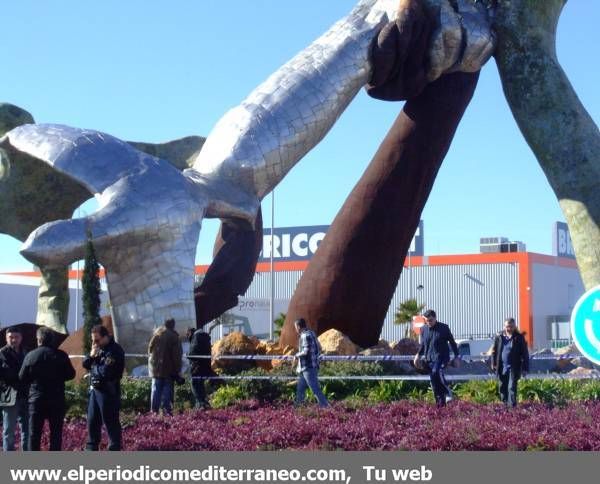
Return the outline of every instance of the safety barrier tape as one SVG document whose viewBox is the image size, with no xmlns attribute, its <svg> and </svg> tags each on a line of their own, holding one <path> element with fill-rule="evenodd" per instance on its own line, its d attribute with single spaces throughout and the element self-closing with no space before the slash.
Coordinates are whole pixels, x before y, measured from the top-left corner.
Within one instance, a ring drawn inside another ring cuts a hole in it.
<svg viewBox="0 0 600 484">
<path fill-rule="evenodd" d="M 413 361 L 414 355 L 320 355 L 319 361 Z M 247 360 L 266 361 L 277 360 L 288 361 L 293 360 L 294 355 L 219 355 L 215 356 L 207 355 L 183 355 L 189 359 L 233 360 Z M 581 358 L 581 355 L 574 354 L 572 355 L 531 355 L 529 360 L 559 360 Z M 484 361 L 490 358 L 490 356 L 484 355 L 473 355 L 471 356 L 462 356 L 461 360 L 465 362 L 474 361 Z M 124 354 L 128 358 L 148 358 L 149 354 Z M 84 358 L 86 355 L 70 355 L 70 358 Z"/>
<path fill-rule="evenodd" d="M 319 381 L 338 380 L 386 381 L 429 381 L 429 375 L 338 375 L 336 376 L 319 376 Z M 298 376 L 278 375 L 227 375 L 225 376 L 203 377 L 191 377 L 195 380 L 297 380 Z M 572 380 L 591 379 L 595 380 L 600 379 L 600 374 L 582 375 L 558 374 L 536 373 L 534 374 L 529 374 L 523 379 L 560 380 Z M 450 375 L 443 375 L 447 381 L 495 380 L 497 375 L 489 374 L 479 375 L 481 374 Z"/>
<path fill-rule="evenodd" d="M 319 376 L 319 381 L 351 380 L 366 381 L 429 381 L 429 375 L 339 375 L 337 376 Z M 192 377 L 191 380 L 220 380 L 224 381 L 247 380 L 264 380 L 287 381 L 294 381 L 298 379 L 298 376 L 279 375 L 223 375 L 225 376 L 203 377 Z M 600 380 L 600 374 L 582 375 L 560 374 L 547 374 L 537 373 L 535 374 L 529 374 L 522 379 L 541 380 Z M 497 377 L 491 374 L 481 375 L 470 374 L 466 375 L 445 375 L 446 381 L 473 381 L 471 380 L 484 381 L 495 380 Z M 134 378 L 136 379 L 149 380 L 152 377 L 146 376 Z M 66 394 L 74 395 L 77 393 L 66 390 Z"/>
</svg>

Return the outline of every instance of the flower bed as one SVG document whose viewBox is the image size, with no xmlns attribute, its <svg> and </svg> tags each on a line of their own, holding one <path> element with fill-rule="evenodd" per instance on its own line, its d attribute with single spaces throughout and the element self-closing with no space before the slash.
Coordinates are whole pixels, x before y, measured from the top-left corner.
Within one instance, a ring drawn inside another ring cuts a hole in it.
<svg viewBox="0 0 600 484">
<path fill-rule="evenodd" d="M 124 450 L 221 450 L 226 451 L 295 449 L 304 450 L 576 450 L 600 450 L 600 402 L 575 402 L 562 407 L 551 408 L 539 403 L 526 403 L 514 410 L 508 410 L 498 404 L 483 405 L 465 402 L 455 402 L 440 410 L 424 402 L 401 401 L 396 403 L 353 408 L 339 404 L 323 411 L 313 406 L 297 409 L 290 405 L 272 406 L 249 402 L 225 409 L 187 412 L 171 417 L 143 415 L 134 418 L 124 427 Z M 84 421 L 75 420 L 66 424 L 63 439 L 64 450 L 81 450 L 85 444 L 86 430 Z"/>
</svg>

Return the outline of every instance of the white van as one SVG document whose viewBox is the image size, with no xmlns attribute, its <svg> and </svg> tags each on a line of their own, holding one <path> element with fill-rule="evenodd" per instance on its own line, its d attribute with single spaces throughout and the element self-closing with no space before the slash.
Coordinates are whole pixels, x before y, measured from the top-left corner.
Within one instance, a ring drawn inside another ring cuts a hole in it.
<svg viewBox="0 0 600 484">
<path fill-rule="evenodd" d="M 468 360 L 470 356 L 491 355 L 494 339 L 492 338 L 485 338 L 481 339 L 460 339 L 456 340 L 460 356 L 465 359 Z"/>
</svg>

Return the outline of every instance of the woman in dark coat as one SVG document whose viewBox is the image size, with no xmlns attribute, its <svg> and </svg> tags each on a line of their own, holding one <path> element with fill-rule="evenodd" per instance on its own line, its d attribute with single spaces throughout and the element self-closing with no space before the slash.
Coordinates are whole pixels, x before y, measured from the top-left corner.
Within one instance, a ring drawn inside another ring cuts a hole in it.
<svg viewBox="0 0 600 484">
<path fill-rule="evenodd" d="M 195 408 L 207 408 L 209 405 L 206 398 L 205 381 L 202 377 L 210 377 L 216 375 L 211 366 L 211 358 L 190 358 L 190 370 L 192 379 L 191 381 L 192 391 L 196 400 Z M 194 331 L 192 327 L 188 332 L 188 337 L 190 345 L 188 356 L 211 355 L 211 340 L 210 335 L 201 328 Z"/>
<path fill-rule="evenodd" d="M 517 403 L 517 388 L 518 380 L 529 371 L 529 355 L 526 341 L 524 337 L 517 328 L 514 318 L 507 318 L 504 323 L 504 330 L 496 336 L 493 347 L 492 356 L 492 368 L 496 373 L 500 382 L 500 395 L 503 402 L 508 406 L 515 407 Z"/>
</svg>

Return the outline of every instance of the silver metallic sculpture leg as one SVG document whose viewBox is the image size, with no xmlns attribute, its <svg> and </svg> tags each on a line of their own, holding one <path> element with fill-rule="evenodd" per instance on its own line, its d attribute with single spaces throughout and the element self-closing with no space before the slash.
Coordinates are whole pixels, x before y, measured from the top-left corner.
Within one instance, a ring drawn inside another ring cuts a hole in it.
<svg viewBox="0 0 600 484">
<path fill-rule="evenodd" d="M 48 267 L 44 268 L 40 268 L 41 276 L 41 281 L 38 296 L 38 306 L 37 311 L 36 324 L 48 327 L 61 334 L 67 334 L 67 320 L 69 305 L 68 274 L 68 267 L 62 266 L 55 268 Z"/>
<path fill-rule="evenodd" d="M 80 186 L 43 164 L 22 153 L 10 159 L 5 153 L 0 155 L 0 232 L 11 236 L 23 242 L 34 229 L 43 223 L 71 216 L 75 208 L 90 196 Z M 66 334 L 69 302 L 68 281 L 68 265 L 60 267 L 40 267 L 41 281 L 38 297 L 36 323 L 47 326 L 60 333 Z M 0 103 L 0 137 L 16 127 L 34 122 L 32 115 L 20 107 L 7 103 Z"/>
<path fill-rule="evenodd" d="M 25 152 L 79 182 L 99 198 L 100 210 L 86 219 L 56 222 L 44 225 L 30 235 L 22 251 L 26 258 L 40 264 L 64 264 L 83 257 L 87 232 L 91 234 L 100 261 L 106 269 L 118 338 L 133 352 L 145 348 L 146 336 L 167 317 L 175 317 L 182 325 L 193 322 L 193 276 L 195 251 L 202 219 L 206 216 L 237 219 L 253 225 L 262 198 L 276 186 L 296 163 L 322 139 L 370 76 L 369 54 L 371 43 L 382 27 L 396 16 L 397 0 L 361 0 L 353 11 L 254 90 L 242 104 L 228 113 L 219 121 L 191 168 L 182 174 L 162 159 L 147 155 L 106 134 L 55 125 L 38 125 L 16 128 L 0 140 L 0 146 L 10 152 Z M 459 56 L 446 64 L 459 70 L 461 63 L 475 64 Z M 445 27 L 443 23 L 437 34 L 444 38 Z M 465 46 L 464 52 L 481 51 Z M 463 32 L 460 27 L 455 33 L 460 39 Z M 483 15 L 478 25 L 487 25 Z"/>
</svg>

